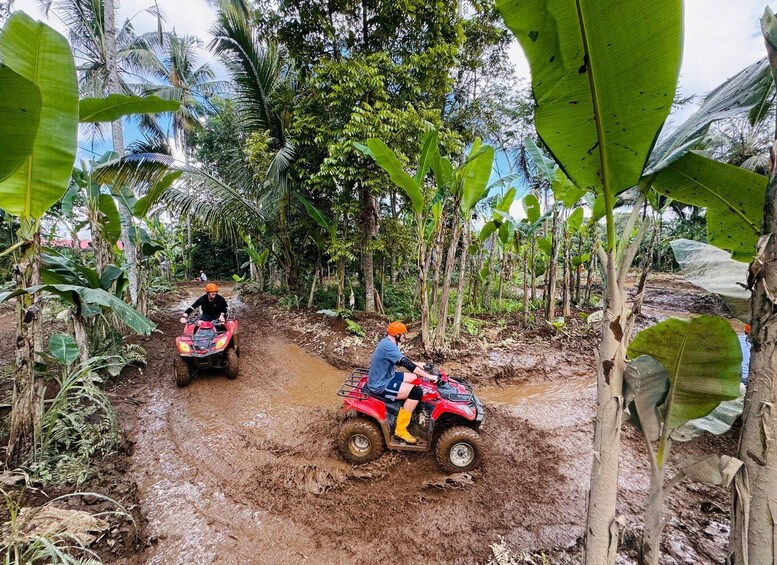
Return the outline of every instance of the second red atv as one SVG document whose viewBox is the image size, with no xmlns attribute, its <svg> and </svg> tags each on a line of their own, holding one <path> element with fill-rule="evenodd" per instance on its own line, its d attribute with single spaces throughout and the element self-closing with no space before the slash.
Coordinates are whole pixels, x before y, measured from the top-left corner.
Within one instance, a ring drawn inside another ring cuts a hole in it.
<svg viewBox="0 0 777 565">
<path fill-rule="evenodd" d="M 176 343 L 178 354 L 174 359 L 174 369 L 176 384 L 181 387 L 187 386 L 198 373 L 199 369 L 204 368 L 223 369 L 228 378 L 233 379 L 237 378 L 239 371 L 239 362 L 238 321 L 231 318 L 221 324 L 217 322 L 197 321 L 195 316 L 185 324 L 183 335 L 176 338 Z"/>
<path fill-rule="evenodd" d="M 359 464 L 366 463 L 379 458 L 385 448 L 412 451 L 429 451 L 433 445 L 438 464 L 445 470 L 451 472 L 464 472 L 474 469 L 480 465 L 482 457 L 482 444 L 478 430 L 484 419 L 483 407 L 470 385 L 461 379 L 453 379 L 443 372 L 436 372 L 430 364 L 424 369 L 438 376 L 438 383 L 434 384 L 420 377 L 412 383 L 423 388 L 422 400 L 414 411 L 408 431 L 418 439 L 416 444 L 408 444 L 393 435 L 398 412 L 405 400 L 390 402 L 381 397 L 372 395 L 366 387 L 368 375 L 367 369 L 356 369 L 346 380 L 337 394 L 344 398 L 343 409 L 346 414 L 346 419 L 338 435 L 337 444 L 348 462 Z"/>
</svg>

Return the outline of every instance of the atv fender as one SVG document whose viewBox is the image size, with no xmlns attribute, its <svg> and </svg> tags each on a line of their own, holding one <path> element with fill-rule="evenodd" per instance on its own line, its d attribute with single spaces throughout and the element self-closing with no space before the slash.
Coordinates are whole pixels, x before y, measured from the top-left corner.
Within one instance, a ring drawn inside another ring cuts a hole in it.
<svg viewBox="0 0 777 565">
<path fill-rule="evenodd" d="M 431 417 L 433 421 L 436 421 L 445 414 L 453 414 L 462 417 L 463 419 L 471 421 L 476 419 L 477 413 L 477 408 L 467 405 L 463 406 L 459 404 L 445 401 L 438 403 L 433 411 Z"/>
<path fill-rule="evenodd" d="M 353 410 L 375 419 L 380 424 L 386 420 L 387 413 L 385 404 L 377 399 L 371 397 L 364 400 L 353 399 L 355 400 L 353 402 L 346 398 L 343 409 L 346 412 Z"/>
</svg>

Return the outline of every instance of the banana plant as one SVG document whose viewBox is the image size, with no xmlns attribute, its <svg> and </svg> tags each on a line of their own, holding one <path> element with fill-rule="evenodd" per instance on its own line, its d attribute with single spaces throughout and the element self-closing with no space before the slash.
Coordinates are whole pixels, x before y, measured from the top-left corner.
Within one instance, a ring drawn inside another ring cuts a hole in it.
<svg viewBox="0 0 777 565">
<path fill-rule="evenodd" d="M 497 8 L 523 48 L 531 68 L 537 133 L 560 167 L 575 186 L 603 197 L 607 234 L 603 249 L 607 274 L 606 305 L 598 358 L 598 397 L 591 488 L 588 499 L 585 558 L 588 564 L 610 565 L 615 563 L 620 524 L 616 511 L 621 422 L 623 374 L 626 348 L 632 328 L 625 305 L 624 279 L 644 233 L 617 238 L 613 212 L 616 196 L 639 182 L 656 137 L 670 110 L 678 79 L 682 49 L 682 0 L 672 0 L 646 5 L 638 0 L 529 0 L 525 1 L 497 0 Z M 623 33 L 623 21 L 630 21 L 629 33 Z"/>
<path fill-rule="evenodd" d="M 625 373 L 624 401 L 631 422 L 644 436 L 651 469 L 650 489 L 645 506 L 644 528 L 639 552 L 641 565 L 658 565 L 660 538 L 667 520 L 662 519 L 663 502 L 671 490 L 686 476 L 704 482 L 727 487 L 742 464 L 740 460 L 732 457 L 711 455 L 678 464 L 680 471 L 665 484 L 670 449 L 677 433 L 690 422 L 708 417 L 724 402 L 740 397 L 740 386 L 742 355 L 739 340 L 728 322 L 718 316 L 699 316 L 688 320 L 670 319 L 639 332 L 629 346 L 627 353 L 630 361 Z M 717 432 L 725 432 L 730 426 L 718 426 Z"/>
<path fill-rule="evenodd" d="M 66 193 L 76 155 L 79 118 L 78 87 L 74 59 L 67 40 L 47 25 L 36 21 L 18 10 L 9 17 L 0 33 L 0 59 L 2 66 L 34 86 L 24 83 L 28 93 L 31 113 L 35 115 L 39 94 L 40 108 L 34 138 L 30 144 L 31 131 L 20 137 L 22 142 L 0 166 L 0 208 L 18 217 L 20 222 L 18 243 L 11 247 L 17 256 L 16 283 L 19 291 L 38 287 L 40 282 L 40 217 Z M 27 450 L 34 449 L 36 434 L 40 424 L 39 401 L 42 391 L 42 383 L 34 374 L 34 345 L 40 329 L 36 319 L 41 307 L 35 303 L 34 292 L 20 292 L 17 322 L 17 363 L 7 456 L 9 461 L 18 462 Z M 6 70 L 2 75 L 12 79 L 2 81 L 3 97 L 19 98 L 19 82 Z M 115 102 L 98 99 L 91 103 L 95 112 L 100 108 L 115 107 Z M 136 113 L 140 108 L 133 104 L 131 111 Z M 34 125 L 34 120 L 25 120 L 25 125 Z M 9 128 L 16 127 L 11 123 L 3 126 Z"/>
<path fill-rule="evenodd" d="M 431 344 L 430 336 L 430 316 L 427 289 L 426 257 L 427 253 L 426 221 L 431 211 L 424 194 L 423 185 L 424 179 L 432 164 L 432 157 L 437 147 L 437 130 L 430 130 L 423 135 L 415 177 L 405 171 L 396 155 L 383 141 L 374 138 L 367 140 L 366 144 L 354 144 L 360 151 L 374 160 L 388 174 L 393 183 L 404 191 L 410 201 L 415 219 L 418 241 L 417 260 L 419 291 L 421 306 L 421 336 L 424 349 L 429 349 Z"/>
</svg>

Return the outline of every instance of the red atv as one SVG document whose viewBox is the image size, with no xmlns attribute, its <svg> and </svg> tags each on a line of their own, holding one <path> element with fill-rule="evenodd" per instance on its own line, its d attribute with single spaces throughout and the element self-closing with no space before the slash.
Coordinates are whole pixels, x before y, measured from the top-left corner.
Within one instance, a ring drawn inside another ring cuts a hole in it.
<svg viewBox="0 0 777 565">
<path fill-rule="evenodd" d="M 346 380 L 337 394 L 344 398 L 343 409 L 346 414 L 346 419 L 338 435 L 337 443 L 345 458 L 351 463 L 360 464 L 375 460 L 382 454 L 385 448 L 412 451 L 429 451 L 434 440 L 436 460 L 443 469 L 450 472 L 465 472 L 478 467 L 482 457 L 481 439 L 477 431 L 485 418 L 482 405 L 474 393 L 471 385 L 460 379 L 453 379 L 443 372 L 436 372 L 430 364 L 424 369 L 438 376 L 438 383 L 434 384 L 420 377 L 412 383 L 423 388 L 422 400 L 414 411 L 408 431 L 418 439 L 417 444 L 408 444 L 393 435 L 398 412 L 405 400 L 391 402 L 370 393 L 367 387 L 368 369 L 356 369 Z"/>
<path fill-rule="evenodd" d="M 216 322 L 198 321 L 194 315 L 188 321 L 184 328 L 183 335 L 176 338 L 176 344 L 179 355 L 174 358 L 174 371 L 177 385 L 181 387 L 187 386 L 197 375 L 200 368 L 223 369 L 227 377 L 231 379 L 237 378 L 239 371 L 239 350 L 237 330 L 238 326 L 237 320 L 230 318 L 222 324 Z"/>
</svg>

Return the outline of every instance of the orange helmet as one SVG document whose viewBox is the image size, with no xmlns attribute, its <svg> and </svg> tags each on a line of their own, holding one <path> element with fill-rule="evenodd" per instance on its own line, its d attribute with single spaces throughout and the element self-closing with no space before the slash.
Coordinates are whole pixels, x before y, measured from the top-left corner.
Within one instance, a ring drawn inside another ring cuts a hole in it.
<svg viewBox="0 0 777 565">
<path fill-rule="evenodd" d="M 217 285 L 213 283 L 210 283 L 206 285 L 205 290 L 206 293 L 217 292 L 218 292 L 219 289 Z"/>
<path fill-rule="evenodd" d="M 747 322 L 744 326 L 744 330 L 745 334 L 747 334 L 751 333 L 752 329 L 751 324 L 747 324 Z"/>
<path fill-rule="evenodd" d="M 391 336 L 395 336 L 403 334 L 408 331 L 405 325 L 399 321 L 395 321 L 390 323 L 387 329 L 387 333 Z"/>
</svg>

